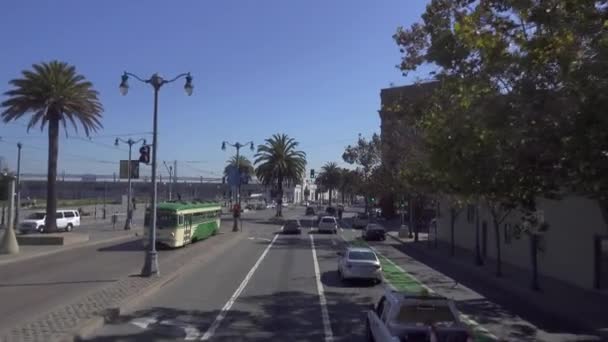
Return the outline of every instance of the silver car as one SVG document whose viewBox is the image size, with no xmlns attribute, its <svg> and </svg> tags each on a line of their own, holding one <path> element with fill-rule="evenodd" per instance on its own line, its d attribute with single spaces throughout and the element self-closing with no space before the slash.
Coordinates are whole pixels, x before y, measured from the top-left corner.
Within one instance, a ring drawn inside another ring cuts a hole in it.
<svg viewBox="0 0 608 342">
<path fill-rule="evenodd" d="M 338 273 L 341 281 L 345 281 L 351 279 L 368 279 L 372 280 L 376 283 L 382 282 L 382 268 L 379 260 L 376 254 L 370 248 L 356 247 L 349 247 L 343 252 L 338 252 L 339 257 L 338 264 Z"/>
</svg>

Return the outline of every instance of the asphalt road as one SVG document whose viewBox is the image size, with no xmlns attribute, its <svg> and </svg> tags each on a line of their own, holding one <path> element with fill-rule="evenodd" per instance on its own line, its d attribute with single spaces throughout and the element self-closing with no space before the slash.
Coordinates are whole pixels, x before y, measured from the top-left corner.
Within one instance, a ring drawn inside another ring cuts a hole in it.
<svg viewBox="0 0 608 342">
<path fill-rule="evenodd" d="M 363 341 L 365 310 L 371 307 L 383 292 L 382 287 L 364 283 L 345 285 L 340 283 L 337 274 L 336 252 L 344 245 L 339 236 L 327 234 L 316 234 L 310 227 L 306 227 L 301 235 L 280 235 L 280 225 L 264 222 L 273 213 L 268 210 L 254 213 L 244 219 L 244 234 L 248 235 L 236 247 L 225 251 L 212 260 L 193 266 L 190 272 L 173 282 L 134 310 L 98 331 L 91 341 L 142 341 L 185 340 L 242 341 L 322 341 L 329 335 L 333 336 L 335 341 Z M 284 210 L 285 217 L 302 217 L 303 208 Z M 323 293 L 329 326 L 324 323 L 319 287 Z M 309 226 L 311 221 L 303 220 L 303 224 Z"/>
<path fill-rule="evenodd" d="M 340 283 L 337 274 L 337 252 L 348 242 L 358 237 L 361 232 L 348 228 L 351 220 L 346 215 L 344 227 L 337 235 L 316 233 L 314 228 L 305 228 L 301 235 L 279 235 L 280 225 L 265 220 L 273 214 L 270 210 L 252 213 L 244 219 L 243 237 L 234 247 L 220 252 L 202 262 L 190 266 L 187 272 L 133 309 L 99 330 L 88 340 L 98 342 L 121 341 L 165 341 L 188 340 L 237 341 L 364 341 L 365 314 L 384 292 L 383 286 L 366 283 Z M 370 244 L 377 250 L 440 293 L 453 298 L 460 309 L 501 340 L 518 341 L 586 341 L 586 336 L 568 328 L 547 322 L 529 307 L 513 298 L 500 297 L 487 289 L 479 292 L 458 282 L 409 256 L 399 248 L 400 243 L 390 240 Z M 303 217 L 303 207 L 283 211 L 286 217 Z"/>
</svg>

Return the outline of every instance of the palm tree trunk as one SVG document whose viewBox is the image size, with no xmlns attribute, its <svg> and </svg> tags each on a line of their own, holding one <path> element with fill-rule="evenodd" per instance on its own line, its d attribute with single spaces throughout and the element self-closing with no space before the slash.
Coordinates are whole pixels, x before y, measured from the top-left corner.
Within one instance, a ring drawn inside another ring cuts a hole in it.
<svg viewBox="0 0 608 342">
<path fill-rule="evenodd" d="M 501 252 L 500 231 L 500 224 L 497 219 L 496 214 L 492 211 L 494 227 L 495 236 L 496 250 L 496 276 L 501 278 L 502 274 L 502 261 Z"/>
<path fill-rule="evenodd" d="M 327 205 L 331 206 L 332 202 L 332 191 L 333 191 L 330 187 L 329 192 L 329 204 Z"/>
<path fill-rule="evenodd" d="M 56 188 L 57 172 L 58 148 L 59 120 L 54 114 L 49 121 L 48 132 L 48 136 L 49 140 L 48 145 L 48 159 L 47 182 L 46 214 L 45 231 L 49 232 L 53 232 L 57 230 L 56 221 L 57 197 L 57 190 Z"/>
<path fill-rule="evenodd" d="M 283 179 L 282 174 L 278 174 L 278 192 L 277 197 L 278 195 L 277 204 L 277 212 L 276 216 L 278 217 L 282 217 L 282 212 L 283 192 Z"/>
</svg>

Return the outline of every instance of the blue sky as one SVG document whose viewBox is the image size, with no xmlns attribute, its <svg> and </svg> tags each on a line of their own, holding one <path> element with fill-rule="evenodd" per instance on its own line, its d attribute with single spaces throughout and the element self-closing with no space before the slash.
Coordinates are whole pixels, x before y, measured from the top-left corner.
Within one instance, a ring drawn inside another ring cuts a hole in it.
<svg viewBox="0 0 608 342">
<path fill-rule="evenodd" d="M 356 0 L 164 1 L 86 1 L 78 0 L 44 1 L 23 0 L 3 3 L 0 7 L 0 31 L 4 32 L 2 60 L 0 64 L 0 92 L 7 91 L 9 80 L 20 76 L 20 71 L 38 62 L 58 59 L 71 63 L 94 84 L 104 105 L 103 129 L 89 141 L 71 131 L 61 134 L 59 172 L 109 174 L 118 171 L 117 160 L 127 158 L 126 146 L 113 148 L 114 135 L 151 138 L 153 93 L 150 87 L 130 79 L 130 94 L 121 97 L 118 90 L 121 73 L 126 70 L 147 78 L 155 71 L 168 78 L 183 72 L 192 72 L 195 88 L 192 97 L 185 96 L 182 80 L 168 85 L 159 92 L 159 160 L 178 160 L 179 175 L 217 177 L 232 152 L 220 150 L 221 140 L 261 143 L 273 133 L 286 133 L 298 140 L 307 154 L 310 168 L 318 169 L 325 161 L 340 161 L 345 146 L 356 141 L 358 132 L 368 136 L 379 131 L 380 90 L 393 83 L 397 85 L 412 83 L 417 75 L 405 77 L 395 67 L 401 55 L 391 36 L 399 25 L 407 26 L 418 19 L 426 4 L 426 0 L 392 0 L 374 1 Z M 26 133 L 26 120 L 11 124 L 0 124 L 0 156 L 4 156 L 12 169 L 16 164 L 16 141 L 24 143 L 22 164 L 23 172 L 45 173 L 47 156 L 46 135 L 36 128 Z"/>
</svg>

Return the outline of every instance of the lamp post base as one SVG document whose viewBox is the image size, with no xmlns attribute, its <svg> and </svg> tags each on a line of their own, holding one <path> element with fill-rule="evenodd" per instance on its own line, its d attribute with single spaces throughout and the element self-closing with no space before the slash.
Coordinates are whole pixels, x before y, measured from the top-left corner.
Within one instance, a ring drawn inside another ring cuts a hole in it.
<svg viewBox="0 0 608 342">
<path fill-rule="evenodd" d="M 131 212 L 128 212 L 127 214 L 127 218 L 125 222 L 124 229 L 125 230 L 130 230 L 132 226 L 132 216 Z"/>
<path fill-rule="evenodd" d="M 157 253 L 156 251 L 147 251 L 146 253 L 145 262 L 141 272 L 141 275 L 145 277 L 149 277 L 153 276 L 158 275 L 160 274 L 158 266 L 158 262 Z"/>
<path fill-rule="evenodd" d="M 240 231 L 239 230 L 238 223 L 238 218 L 234 218 L 233 225 L 233 230 L 231 231 L 236 232 Z"/>
</svg>

